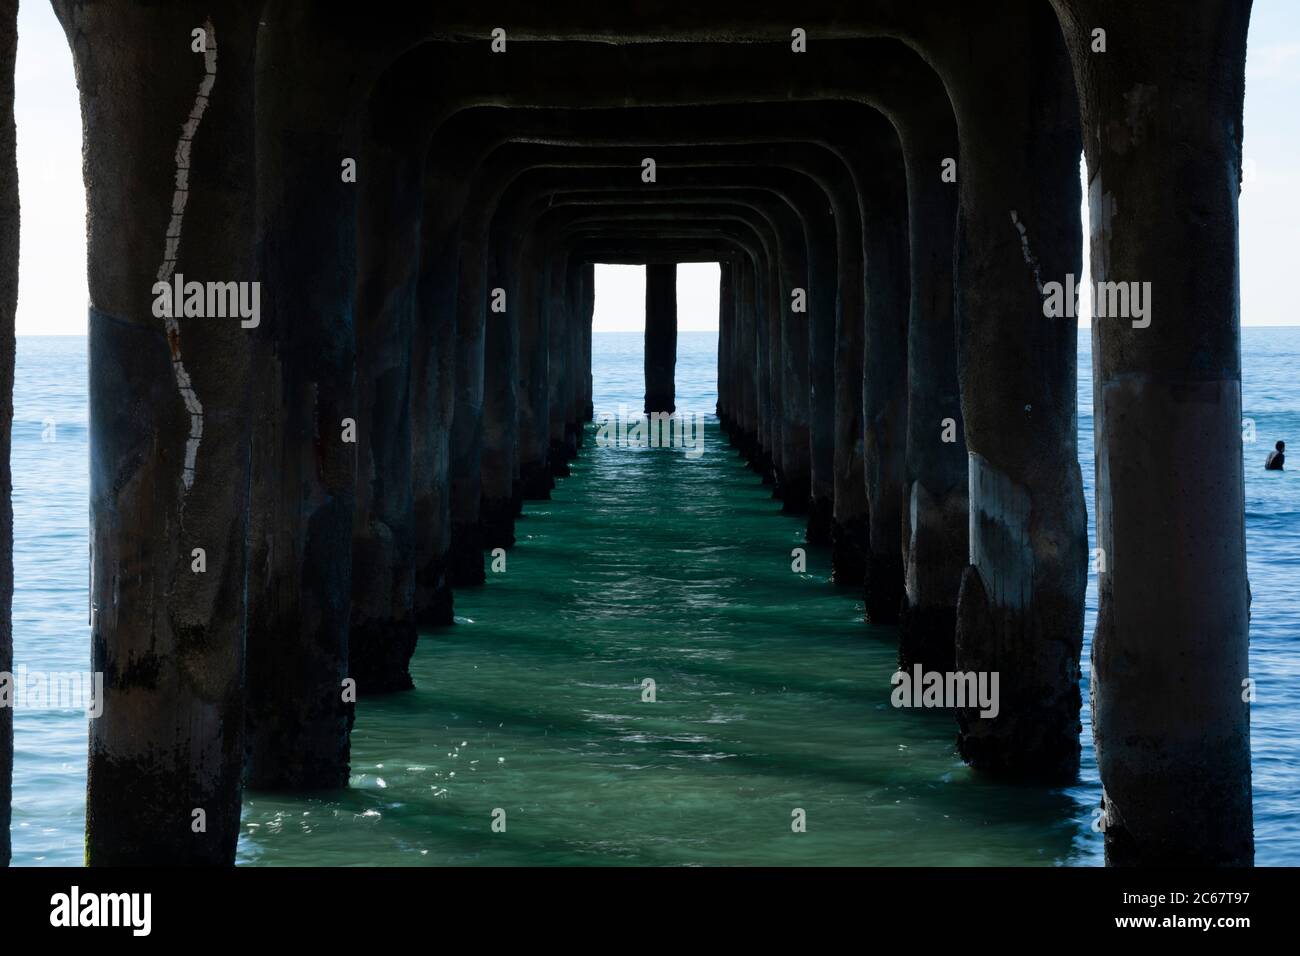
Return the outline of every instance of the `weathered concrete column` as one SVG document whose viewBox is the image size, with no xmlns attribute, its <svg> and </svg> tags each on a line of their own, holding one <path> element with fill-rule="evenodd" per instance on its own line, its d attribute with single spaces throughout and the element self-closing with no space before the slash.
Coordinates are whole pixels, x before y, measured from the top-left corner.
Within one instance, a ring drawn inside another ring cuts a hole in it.
<svg viewBox="0 0 1300 956">
<path fill-rule="evenodd" d="M 774 265 L 766 255 L 757 264 L 755 272 L 756 306 L 755 338 L 756 376 L 756 453 L 750 464 L 766 484 L 774 484 L 774 465 L 772 455 L 773 410 L 771 394 L 771 366 L 769 352 L 772 324 L 770 315 L 774 298 L 778 300 L 780 291 L 772 274 Z"/>
<path fill-rule="evenodd" d="M 356 183 L 343 181 L 341 162 L 357 155 L 356 94 L 332 66 L 348 41 L 340 20 L 298 0 L 263 5 L 257 44 L 257 186 L 258 234 L 264 313 L 256 344 L 248 600 L 248 783 L 255 788 L 336 787 L 347 783 L 353 706 L 341 687 L 349 675 L 351 543 L 356 480 L 356 419 L 354 307 L 356 266 Z M 303 63 L 300 43 L 307 43 L 321 55 Z M 285 64 L 291 64 L 300 82 L 284 83 Z"/>
<path fill-rule="evenodd" d="M 878 624 L 896 624 L 903 599 L 902 512 L 906 462 L 907 404 L 907 344 L 910 298 L 907 191 L 902 155 L 896 136 L 882 136 L 873 144 L 874 162 L 860 181 L 866 287 L 862 401 L 864 472 L 868 509 L 868 551 L 864 578 L 866 620 Z"/>
<path fill-rule="evenodd" d="M 864 585 L 869 544 L 868 525 L 868 505 L 863 467 L 863 338 L 866 312 L 861 223 L 859 217 L 849 216 L 840 221 L 837 254 L 840 272 L 839 296 L 835 316 L 834 386 L 835 390 L 834 479 L 833 521 L 831 531 L 833 580 L 836 585 L 858 588 Z"/>
<path fill-rule="evenodd" d="M 544 500 L 550 498 L 550 490 L 554 485 L 549 463 L 549 311 L 543 305 L 544 290 L 547 286 L 542 268 L 543 258 L 536 249 L 531 235 L 520 246 L 516 258 L 515 274 L 519 277 L 517 304 L 519 373 L 518 408 L 518 440 L 520 476 L 520 497 L 524 500 Z"/>
<path fill-rule="evenodd" d="M 483 437 L 480 474 L 482 493 L 480 520 L 483 548 L 512 547 L 515 542 L 514 525 L 517 509 L 514 486 L 517 469 L 517 408 L 518 354 L 514 302 L 518 286 L 510 274 L 504 240 L 488 245 L 488 285 L 491 292 L 486 319 L 484 372 Z M 501 289 L 500 299 L 496 295 L 496 289 Z"/>
<path fill-rule="evenodd" d="M 748 429 L 747 390 L 746 376 L 752 363 L 747 359 L 745 325 L 748 321 L 746 282 L 747 256 L 742 252 L 736 252 L 730 263 L 731 306 L 727 320 L 729 324 L 728 402 L 730 420 L 728 430 L 729 442 L 743 458 L 747 455 L 749 447 Z"/>
<path fill-rule="evenodd" d="M 766 316 L 766 335 L 763 361 L 766 366 L 767 400 L 766 406 L 768 413 L 764 437 L 768 453 L 764 481 L 773 485 L 773 497 L 780 499 L 783 486 L 783 454 L 782 429 L 785 421 L 784 408 L 782 340 L 783 315 L 788 307 L 787 285 L 783 281 L 782 258 L 779 244 L 774 244 L 765 276 L 768 293 Z"/>
<path fill-rule="evenodd" d="M 452 538 L 452 435 L 459 406 L 472 405 L 474 393 L 482 394 L 481 374 L 477 383 L 460 381 L 470 370 L 461 368 L 474 350 L 465 351 L 459 331 L 461 302 L 460 237 L 469 185 L 467 157 L 475 155 L 464 139 L 474 133 L 449 123 L 438 127 L 429 147 L 424 173 L 424 213 L 421 217 L 419 317 L 413 342 L 411 399 L 413 484 L 415 488 L 416 557 L 415 620 L 422 627 L 437 627 L 452 623 L 451 562 Z M 461 415 L 461 429 L 473 429 L 468 419 Z M 460 459 L 461 475 L 465 475 L 469 458 Z M 482 331 L 480 327 L 478 354 L 480 363 Z M 477 460 L 476 449 L 467 454 Z"/>
<path fill-rule="evenodd" d="M 724 431 L 730 431 L 734 426 L 734 420 L 730 411 L 733 404 L 730 392 L 732 385 L 732 365 L 734 358 L 732 351 L 733 322 L 735 309 L 733 279 L 733 268 L 730 262 L 719 262 L 719 328 L 717 350 L 717 395 L 716 414 Z"/>
<path fill-rule="evenodd" d="M 554 253 L 548 255 L 542 274 L 545 292 L 542 304 L 547 314 L 548 344 L 548 378 L 547 427 L 549 466 L 553 477 L 564 477 L 570 475 L 568 463 L 572 456 L 565 442 L 571 369 L 571 351 L 568 347 L 570 318 L 569 313 L 570 302 L 567 285 L 568 270 L 566 261 Z"/>
<path fill-rule="evenodd" d="M 590 422 L 594 420 L 592 343 L 595 297 L 595 268 L 593 263 L 589 262 L 584 265 L 583 280 L 584 296 L 580 315 L 582 338 L 582 362 L 580 372 L 581 382 L 582 422 Z"/>
<path fill-rule="evenodd" d="M 1044 317 L 1045 282 L 1081 269 L 1078 175 L 1079 139 L 1076 99 L 1060 29 L 1049 8 L 1023 0 L 994 17 L 962 13 L 960 40 L 951 35 L 949 88 L 961 138 L 960 204 L 956 244 L 956 305 L 959 376 L 969 457 L 970 559 L 959 594 L 956 662 L 958 670 L 999 673 L 1000 703 L 996 717 L 979 717 L 979 708 L 958 708 L 959 751 L 975 768 L 1005 777 L 1051 782 L 1073 781 L 1079 766 L 1080 697 L 1078 669 L 1087 568 L 1086 520 L 1076 442 L 1076 328 L 1073 319 Z"/>
<path fill-rule="evenodd" d="M 17 300 L 19 237 L 19 206 L 14 115 L 14 76 L 17 36 L 17 0 L 3 0 L 0 4 L 0 261 L 4 264 L 0 271 L 0 672 L 13 673 L 12 645 L 13 538 L 12 483 L 10 460 L 15 352 L 14 325 Z M 13 742 L 12 708 L 0 708 L 0 866 L 7 866 L 10 859 L 10 831 Z"/>
<path fill-rule="evenodd" d="M 761 406 L 759 344 L 759 330 L 765 307 L 764 284 L 760 279 L 761 269 L 761 259 L 756 256 L 747 256 L 743 273 L 742 318 L 742 331 L 744 372 L 745 410 L 747 457 L 752 468 L 762 456 L 760 433 L 762 415 Z"/>
<path fill-rule="evenodd" d="M 567 453 L 572 457 L 576 456 L 583 443 L 584 401 L 583 397 L 586 375 L 583 325 L 590 325 L 590 315 L 584 311 L 588 293 L 585 288 L 587 265 L 575 257 L 570 256 L 567 272 L 567 290 L 569 303 L 568 350 L 570 371 L 566 400 L 567 407 L 564 439 Z"/>
<path fill-rule="evenodd" d="M 732 308 L 731 313 L 729 390 L 730 394 L 731 422 L 728 434 L 729 440 L 743 458 L 746 454 L 747 446 L 746 429 L 746 383 L 745 378 L 747 370 L 745 328 L 746 318 L 746 280 L 747 256 L 738 253 L 733 259 L 731 265 Z"/>
<path fill-rule="evenodd" d="M 443 626 L 453 624 L 453 595 L 446 575 L 451 541 L 451 517 L 449 472 L 451 431 L 454 413 L 457 354 L 456 336 L 459 271 L 458 241 L 459 217 L 448 211 L 437 177 L 438 167 L 432 163 L 426 168 L 421 235 L 420 273 L 417 288 L 417 311 L 412 346 L 412 381 L 411 392 L 413 493 L 416 537 L 414 611 L 418 627 Z"/>
<path fill-rule="evenodd" d="M 451 530 L 448 560 L 448 581 L 454 587 L 474 586 L 484 583 L 483 547 L 479 511 L 482 496 L 481 462 L 484 386 L 484 358 L 488 290 L 486 284 L 485 237 L 480 231 L 463 228 L 460 245 L 456 342 L 455 403 L 450 440 L 450 500 Z"/>
<path fill-rule="evenodd" d="M 356 312 L 358 477 L 353 535 L 353 586 L 349 646 L 350 674 L 362 694 L 411 689 L 409 663 L 417 638 L 414 610 L 415 549 L 411 433 L 411 353 L 419 264 L 424 140 L 407 138 L 411 129 L 405 118 L 414 105 L 404 76 L 397 82 L 382 82 L 372 96 L 360 166 L 366 172 L 358 180 L 358 270 Z"/>
<path fill-rule="evenodd" d="M 808 324 L 807 368 L 809 410 L 810 490 L 809 513 L 805 536 L 808 544 L 831 545 L 834 519 L 836 415 L 835 358 L 836 314 L 839 300 L 837 242 L 835 220 L 829 215 L 809 218 L 808 226 L 810 318 Z"/>
<path fill-rule="evenodd" d="M 735 292 L 734 340 L 734 379 L 736 422 L 732 442 L 747 462 L 753 453 L 753 378 L 756 368 L 753 350 L 753 299 L 752 264 L 749 256 L 743 254 L 736 257 L 733 269 Z"/>
<path fill-rule="evenodd" d="M 1056 2 L 1079 84 L 1088 168 L 1093 282 L 1108 283 L 1094 298 L 1094 306 L 1123 301 L 1113 289 L 1128 289 L 1129 314 L 1095 315 L 1093 326 L 1100 604 L 1091 660 L 1094 739 L 1104 789 L 1106 858 L 1113 865 L 1249 865 L 1253 859 L 1249 708 L 1247 703 L 1249 594 L 1246 570 L 1242 449 L 1238 232 L 1244 69 L 1250 3 L 1212 2 L 1191 8 L 1165 0 L 1133 6 L 1064 0 Z M 1092 52 L 1096 27 L 1107 30 L 1108 51 Z"/>
<path fill-rule="evenodd" d="M 948 98 L 936 76 L 913 83 L 908 103 L 913 111 L 904 147 L 908 178 L 910 238 L 911 300 L 908 339 L 907 473 L 903 494 L 903 544 L 905 598 L 899 621 L 899 668 L 908 672 L 919 662 L 924 670 L 947 672 L 955 667 L 956 604 L 969 547 L 968 466 L 958 381 L 953 299 L 953 245 L 958 195 L 958 185 L 942 176 L 947 161 L 958 157 L 956 129 Z"/>
<path fill-rule="evenodd" d="M 784 513 L 807 514 L 811 493 L 811 444 L 809 414 L 809 345 L 810 309 L 809 252 L 805 235 L 801 233 L 802 223 L 788 206 L 778 226 L 778 270 L 781 284 L 779 346 L 776 356 L 780 376 L 781 412 L 779 435 L 781 465 L 778 490 Z"/>
<path fill-rule="evenodd" d="M 675 412 L 675 371 L 677 352 L 676 264 L 661 264 L 653 263 L 646 266 L 645 326 L 644 339 L 645 412 Z"/>
<path fill-rule="evenodd" d="M 90 722 L 85 858 L 89 864 L 232 864 L 238 835 L 244 731 L 245 590 L 247 563 L 251 331 L 243 327 L 238 302 L 226 316 L 209 315 L 206 295 L 197 316 L 172 308 L 174 282 L 250 282 L 255 280 L 253 70 L 257 3 L 232 3 L 210 18 L 207 6 L 183 1 L 155 9 L 126 2 L 54 4 L 72 48 L 82 102 L 88 204 L 91 600 L 92 668 L 105 676 L 101 715 Z M 242 301 L 265 323 L 265 298 L 250 284 Z"/>
</svg>

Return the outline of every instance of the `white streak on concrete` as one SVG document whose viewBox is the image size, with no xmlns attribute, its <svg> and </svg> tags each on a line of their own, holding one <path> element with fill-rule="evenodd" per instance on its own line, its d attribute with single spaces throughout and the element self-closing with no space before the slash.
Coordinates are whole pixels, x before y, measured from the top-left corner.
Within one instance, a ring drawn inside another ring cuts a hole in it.
<svg viewBox="0 0 1300 956">
<path fill-rule="evenodd" d="M 206 33 L 205 74 L 200 83 L 194 104 L 181 132 L 175 152 L 176 173 L 171 216 L 168 224 L 164 257 L 157 273 L 157 280 L 170 283 L 177 264 L 185 209 L 188 197 L 188 180 L 191 144 L 208 104 L 208 100 L 216 79 L 217 48 L 214 28 L 209 18 L 203 25 Z M 194 482 L 197 455 L 203 432 L 203 408 L 184 365 L 181 351 L 180 330 L 176 315 L 180 310 L 180 302 L 172 302 L 172 316 L 164 320 L 177 385 L 191 419 L 190 432 L 187 442 L 182 478 L 187 493 Z"/>
<path fill-rule="evenodd" d="M 1010 212 L 1011 219 L 1020 236 L 1024 258 L 1026 262 L 1031 268 L 1033 272 L 1037 289 L 1040 294 L 1044 294 L 1044 285 L 1041 279 L 1039 262 L 1032 253 L 1028 239 L 1026 227 L 1020 222 L 1016 210 Z"/>
</svg>

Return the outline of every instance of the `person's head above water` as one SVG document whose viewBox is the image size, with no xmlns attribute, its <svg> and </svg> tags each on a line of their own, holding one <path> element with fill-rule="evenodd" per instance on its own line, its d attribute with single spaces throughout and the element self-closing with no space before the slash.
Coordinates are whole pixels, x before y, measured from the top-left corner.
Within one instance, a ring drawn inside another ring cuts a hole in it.
<svg viewBox="0 0 1300 956">
<path fill-rule="evenodd" d="M 1280 452 L 1285 450 L 1285 442 L 1281 440 L 1278 440 L 1275 445 L 1276 450 Z"/>
</svg>

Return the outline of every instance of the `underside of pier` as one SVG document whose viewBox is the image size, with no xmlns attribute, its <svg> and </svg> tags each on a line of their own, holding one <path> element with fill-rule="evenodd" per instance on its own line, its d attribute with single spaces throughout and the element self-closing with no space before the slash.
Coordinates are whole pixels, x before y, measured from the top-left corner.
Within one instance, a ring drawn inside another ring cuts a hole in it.
<svg viewBox="0 0 1300 956">
<path fill-rule="evenodd" d="M 1089 682 L 1109 863 L 1249 865 L 1253 851 L 1246 671 L 1248 600 L 1244 538 L 1237 240 L 1247 3 L 1230 0 L 834 0 L 622 3 L 438 2 L 375 10 L 316 0 L 53 1 L 74 53 L 82 106 L 89 237 L 90 513 L 93 670 L 105 674 L 103 714 L 91 723 L 86 850 L 90 864 L 231 864 L 244 787 L 299 790 L 346 786 L 355 702 L 413 687 L 408 664 L 419 641 L 452 624 L 456 590 L 484 585 L 486 552 L 511 547 L 524 503 L 549 496 L 592 431 L 591 335 L 595 263 L 646 265 L 645 412 L 674 413 L 678 263 L 720 263 L 716 414 L 731 443 L 833 558 L 833 585 L 860 593 L 867 623 L 896 628 L 900 669 L 1000 675 L 997 714 L 955 708 L 956 750 L 978 773 L 1040 786 L 1069 785 L 1079 774 L 1084 588 L 1095 570 L 1101 594 Z M 4 548 L 0 558 L 0 671 L 11 670 L 8 470 L 18 226 L 12 103 L 16 1 L 0 5 L 0 290 Z M 1148 313 L 1093 321 L 1096 501 L 1085 502 L 1076 431 L 1076 320 L 1051 307 L 1062 286 L 1083 281 L 1079 155 L 1086 157 L 1092 281 L 1150 288 Z M 0 860 L 8 861 L 11 714 L 0 708 Z"/>
</svg>

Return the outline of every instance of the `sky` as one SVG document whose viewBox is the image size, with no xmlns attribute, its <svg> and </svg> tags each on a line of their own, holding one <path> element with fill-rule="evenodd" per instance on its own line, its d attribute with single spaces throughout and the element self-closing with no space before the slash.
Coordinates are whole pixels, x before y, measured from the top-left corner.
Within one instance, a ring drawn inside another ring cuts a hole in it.
<svg viewBox="0 0 1300 956">
<path fill-rule="evenodd" d="M 47 0 L 25 0 L 20 4 L 15 106 L 21 213 L 19 298 L 15 331 L 20 335 L 85 335 L 88 297 L 85 262 L 85 199 L 81 167 L 80 114 L 71 57 L 63 32 Z M 1300 325 L 1291 285 L 1300 238 L 1300 3 L 1295 0 L 1254 0 L 1247 57 L 1243 165 L 1246 178 L 1240 202 L 1241 310 L 1243 325 Z M 643 329 L 644 271 L 641 267 L 607 265 L 597 268 L 595 328 L 600 331 Z M 679 330 L 717 329 L 717 265 L 681 264 L 678 273 Z"/>
</svg>

